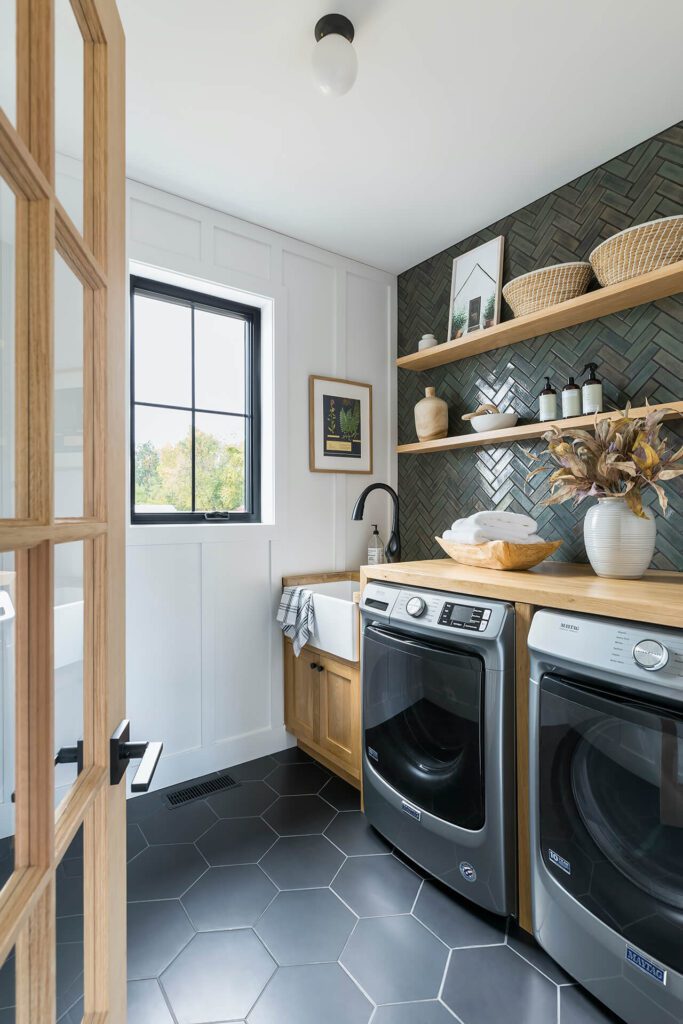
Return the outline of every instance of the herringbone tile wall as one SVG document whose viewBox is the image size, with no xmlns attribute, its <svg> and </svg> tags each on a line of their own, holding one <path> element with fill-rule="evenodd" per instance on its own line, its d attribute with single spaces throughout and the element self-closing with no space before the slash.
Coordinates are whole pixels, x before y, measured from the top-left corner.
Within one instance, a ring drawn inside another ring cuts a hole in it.
<svg viewBox="0 0 683 1024">
<path fill-rule="evenodd" d="M 415 441 L 413 407 L 431 384 L 450 406 L 449 434 L 468 429 L 459 416 L 487 400 L 519 412 L 521 423 L 537 419 L 537 396 L 548 373 L 559 393 L 570 373 L 579 377 L 586 361 L 596 361 L 604 385 L 605 407 L 622 407 L 629 398 L 634 405 L 683 399 L 683 294 L 419 374 L 398 371 L 399 442 Z M 683 211 L 683 121 L 550 194 L 403 273 L 398 280 L 398 354 L 414 351 L 422 334 L 432 330 L 440 340 L 446 336 L 452 258 L 500 234 L 505 236 L 504 282 L 536 267 L 585 258 L 597 243 L 627 226 Z M 587 503 L 574 512 L 569 504 L 547 508 L 542 503 L 547 491 L 542 473 L 527 484 L 528 462 L 520 446 L 502 445 L 429 455 L 400 455 L 399 484 L 402 508 L 403 558 L 410 559 L 435 557 L 442 554 L 433 538 L 458 517 L 494 507 L 535 515 L 544 536 L 565 541 L 555 557 L 571 561 L 586 561 L 581 526 Z M 654 565 L 659 568 L 683 570 L 683 482 L 682 478 L 667 486 L 671 509 L 666 519 L 657 514 L 658 537 Z M 673 447 L 683 444 L 681 420 L 664 426 Z M 503 319 L 512 316 L 504 303 Z"/>
</svg>

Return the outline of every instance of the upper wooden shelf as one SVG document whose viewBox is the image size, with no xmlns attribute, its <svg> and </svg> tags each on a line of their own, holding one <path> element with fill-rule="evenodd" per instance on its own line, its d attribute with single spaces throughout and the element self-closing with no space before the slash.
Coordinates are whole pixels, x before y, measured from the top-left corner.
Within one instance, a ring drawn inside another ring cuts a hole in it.
<svg viewBox="0 0 683 1024">
<path fill-rule="evenodd" d="M 415 352 L 397 359 L 397 366 L 418 372 L 566 328 L 683 291 L 683 260 L 619 284 L 597 289 L 540 311 L 503 322 L 490 328 L 473 332 L 463 338 L 447 342 L 421 352 Z"/>
<path fill-rule="evenodd" d="M 398 445 L 396 449 L 397 453 L 418 453 L 439 452 L 463 448 L 539 438 L 554 425 L 561 429 L 582 428 L 592 428 L 595 421 L 595 414 L 546 422 L 536 422 L 496 431 L 474 432 L 428 441 Z M 631 416 L 644 416 L 649 412 L 664 408 L 672 410 L 666 418 L 683 418 L 683 401 L 656 404 L 631 409 Z M 618 409 L 597 415 L 599 419 L 612 418 L 622 415 Z"/>
</svg>

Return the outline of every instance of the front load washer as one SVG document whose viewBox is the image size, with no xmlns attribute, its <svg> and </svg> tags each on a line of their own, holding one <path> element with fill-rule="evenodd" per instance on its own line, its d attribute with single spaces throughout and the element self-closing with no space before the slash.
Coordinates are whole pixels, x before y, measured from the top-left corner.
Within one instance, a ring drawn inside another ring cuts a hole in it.
<svg viewBox="0 0 683 1024">
<path fill-rule="evenodd" d="M 488 909 L 506 916 L 516 911 L 515 796 L 514 773 L 514 611 L 510 604 L 426 589 L 403 588 L 370 581 L 362 597 L 363 780 L 365 813 L 373 826 L 401 851 L 444 883 Z"/>
<path fill-rule="evenodd" d="M 533 925 L 537 941 L 562 967 L 629 1024 L 681 1024 L 683 1020 L 683 631 L 546 610 L 536 613 L 530 631 L 530 762 Z"/>
</svg>

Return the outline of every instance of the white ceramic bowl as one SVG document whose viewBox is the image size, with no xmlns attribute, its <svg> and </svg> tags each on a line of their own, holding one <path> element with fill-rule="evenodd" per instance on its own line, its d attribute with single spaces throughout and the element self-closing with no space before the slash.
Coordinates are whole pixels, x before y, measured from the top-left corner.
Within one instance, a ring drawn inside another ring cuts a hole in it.
<svg viewBox="0 0 683 1024">
<path fill-rule="evenodd" d="M 486 413 L 472 418 L 470 422 L 476 432 L 483 432 L 503 429 L 515 426 L 518 420 L 518 414 L 514 413 Z"/>
</svg>

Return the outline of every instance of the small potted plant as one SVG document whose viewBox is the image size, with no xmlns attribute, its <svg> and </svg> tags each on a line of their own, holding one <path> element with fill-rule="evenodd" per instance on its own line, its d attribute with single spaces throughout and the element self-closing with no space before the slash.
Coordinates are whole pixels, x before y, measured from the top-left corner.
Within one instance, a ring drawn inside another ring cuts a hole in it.
<svg viewBox="0 0 683 1024">
<path fill-rule="evenodd" d="M 463 307 L 459 307 L 454 312 L 452 318 L 452 326 L 451 335 L 453 339 L 460 338 L 467 323 L 467 315 Z"/>
<path fill-rule="evenodd" d="M 590 508 L 584 520 L 584 537 L 587 555 L 596 575 L 617 578 L 640 578 L 650 564 L 655 549 L 656 529 L 654 515 L 649 516 L 642 506 L 643 490 L 648 487 L 656 492 L 662 513 L 667 509 L 667 497 L 661 484 L 683 475 L 683 464 L 678 468 L 673 465 L 683 459 L 683 446 L 676 453 L 668 449 L 666 440 L 661 434 L 662 420 L 668 410 L 660 409 L 641 417 L 630 417 L 630 404 L 620 417 L 596 421 L 594 436 L 586 430 L 553 428 L 543 435 L 548 446 L 539 456 L 526 452 L 530 459 L 542 463 L 529 473 L 528 478 L 546 469 L 548 462 L 556 467 L 549 477 L 551 494 L 544 504 L 553 505 L 572 499 L 575 507 L 586 498 L 597 497 L 597 504 Z"/>
<path fill-rule="evenodd" d="M 493 325 L 495 310 L 495 298 L 494 294 L 491 294 L 486 301 L 484 308 L 484 328 L 488 328 Z"/>
</svg>

